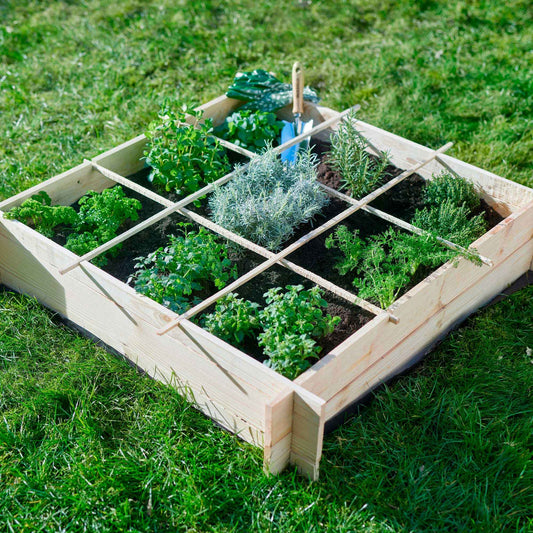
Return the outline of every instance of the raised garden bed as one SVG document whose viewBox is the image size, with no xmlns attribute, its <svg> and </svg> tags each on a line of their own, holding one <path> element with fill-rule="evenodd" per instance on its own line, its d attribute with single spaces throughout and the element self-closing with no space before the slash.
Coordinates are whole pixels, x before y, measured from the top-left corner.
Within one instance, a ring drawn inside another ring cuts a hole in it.
<svg viewBox="0 0 533 533">
<path fill-rule="evenodd" d="M 145 215 L 105 248 L 123 240 L 124 254 L 104 267 L 108 272 L 91 264 L 92 252 L 81 258 L 20 222 L 0 217 L 0 282 L 15 290 L 37 297 L 42 303 L 94 335 L 153 376 L 183 391 L 203 412 L 245 440 L 264 448 L 265 468 L 274 474 L 292 462 L 311 477 L 317 478 L 325 425 L 380 383 L 413 363 L 450 329 L 532 267 L 533 247 L 533 191 L 456 159 L 417 144 L 357 120 L 358 131 L 369 141 L 369 150 L 388 151 L 397 176 L 359 203 L 330 190 L 335 199 L 326 214 L 314 220 L 314 229 L 306 227 L 276 254 L 255 246 L 210 223 L 208 228 L 238 242 L 255 255 L 239 266 L 240 277 L 222 290 L 228 292 L 233 289 L 250 298 L 276 285 L 304 280 L 324 286 L 329 313 L 342 315 L 341 333 L 325 339 L 323 357 L 292 382 L 251 356 L 212 335 L 190 320 L 215 302 L 222 294 L 207 297 L 196 309 L 181 316 L 137 292 L 124 281 L 139 246 L 161 246 L 154 225 L 168 223 L 169 217 L 192 218 L 199 225 L 207 223 L 189 204 L 202 194 L 195 194 L 177 202 L 163 197 L 126 178 L 142 171 L 146 139 L 143 135 L 1 203 L 0 211 L 8 211 L 40 191 L 45 191 L 55 204 L 72 205 L 89 190 L 101 191 L 119 183 L 136 192 L 138 198 L 149 197 L 144 206 L 156 215 Z M 445 168 L 475 183 L 491 213 L 493 227 L 472 245 L 484 262 L 480 266 L 461 258 L 455 266 L 448 262 L 417 283 L 385 310 L 356 297 L 327 263 L 316 259 L 326 251 L 319 239 L 344 221 L 354 225 L 399 225 L 407 231 L 414 229 L 402 222 L 404 209 L 412 209 L 409 198 L 421 182 Z M 316 125 L 327 125 L 312 138 L 326 143 L 341 114 L 323 107 L 307 104 L 303 121 L 313 119 Z M 221 97 L 200 107 L 217 126 L 241 102 Z M 324 184 L 335 188 L 335 178 L 326 172 L 322 175 Z M 290 118 L 290 110 L 284 109 L 279 116 Z M 129 245 L 143 235 L 142 244 Z M 297 238 L 307 238 L 301 247 Z"/>
</svg>

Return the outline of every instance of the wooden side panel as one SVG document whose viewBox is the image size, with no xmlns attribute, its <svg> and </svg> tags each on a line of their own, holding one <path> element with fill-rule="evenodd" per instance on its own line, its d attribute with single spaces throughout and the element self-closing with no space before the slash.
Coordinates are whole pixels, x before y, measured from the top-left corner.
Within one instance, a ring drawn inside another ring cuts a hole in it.
<svg viewBox="0 0 533 533">
<path fill-rule="evenodd" d="M 356 376 L 354 380 L 338 392 L 326 404 L 326 418 L 330 419 L 351 403 L 363 397 L 371 390 L 397 373 L 408 364 L 410 359 L 428 346 L 428 339 L 436 339 L 470 314 L 493 298 L 492 297 L 523 274 L 527 269 L 530 258 L 533 253 L 533 241 L 530 241 L 501 263 L 495 268 L 477 284 L 464 292 L 408 335 L 393 349 L 379 356 L 369 358 L 367 366 Z"/>
<path fill-rule="evenodd" d="M 101 154 L 94 158 L 95 162 L 104 167 L 115 172 L 120 175 L 126 177 L 141 170 L 145 165 L 144 156 L 144 152 L 147 142 L 145 135 L 140 135 L 112 149 Z"/>
<path fill-rule="evenodd" d="M 438 157 L 456 173 L 477 185 L 482 194 L 483 199 L 503 216 L 507 216 L 512 212 L 533 200 L 533 189 L 524 186 L 505 179 L 495 174 L 445 154 Z M 398 168 L 405 169 L 409 168 L 430 156 L 434 150 L 359 120 L 357 124 L 358 130 L 378 148 L 389 152 L 391 160 Z M 431 179 L 433 173 L 440 173 L 445 167 L 435 159 L 417 172 L 426 179 Z M 339 112 L 318 106 L 315 111 L 324 119 L 328 119 Z"/>
<path fill-rule="evenodd" d="M 203 111 L 203 118 L 211 118 L 215 127 L 221 124 L 229 114 L 245 103 L 243 101 L 226 97 L 224 94 L 198 107 L 199 109 Z"/>
<path fill-rule="evenodd" d="M 340 392 L 348 390 L 349 386 L 380 359 L 397 347 L 403 361 L 395 367 L 402 366 L 412 355 L 430 343 L 454 321 L 461 317 L 464 312 L 460 306 L 445 308 L 465 292 L 465 299 L 474 298 L 481 289 L 483 298 L 479 298 L 478 305 L 489 299 L 526 270 L 531 257 L 531 251 L 528 247 L 533 237 L 533 204 L 513 214 L 474 243 L 479 252 L 495 261 L 493 267 L 477 266 L 465 260 L 460 260 L 457 267 L 446 264 L 398 300 L 390 309 L 400 320 L 400 324 L 394 324 L 377 317 L 348 339 L 296 380 L 298 384 L 327 401 L 326 418 L 330 419 L 339 410 L 360 396 L 354 387 L 342 397 L 342 401 L 329 402 Z M 429 327 L 424 330 L 424 336 L 415 347 L 404 343 L 405 339 L 437 313 L 442 321 L 436 318 L 434 330 Z M 527 244 L 519 261 L 511 268 L 512 261 L 502 268 L 498 268 L 506 259 Z M 498 272 L 491 280 L 476 288 L 493 271 Z M 476 307 L 466 307 L 471 311 Z"/>
<path fill-rule="evenodd" d="M 69 205 L 76 201 L 89 190 L 93 190 L 100 192 L 106 188 L 113 185 L 114 182 L 103 176 L 98 172 L 93 170 L 89 161 L 84 163 L 22 192 L 0 203 L 0 211 L 7 211 L 16 206 L 40 191 L 45 191 L 51 198 L 53 204 L 64 205 Z"/>
<path fill-rule="evenodd" d="M 533 190 L 529 188 L 502 178 L 497 175 L 464 162 L 448 155 L 444 154 L 439 157 L 453 170 L 461 176 L 473 182 L 481 191 L 484 199 L 504 216 L 525 205 L 533 200 Z M 408 168 L 420 161 L 424 160 L 431 154 L 433 150 L 361 121 L 357 121 L 358 129 L 373 143 L 379 148 L 390 151 L 391 159 L 396 166 L 403 169 Z M 420 169 L 419 174 L 426 178 L 431 178 L 433 173 L 439 173 L 445 168 L 436 160 Z"/>
<path fill-rule="evenodd" d="M 293 384 L 263 365 L 205 332 L 190 322 L 186 322 L 169 335 L 157 336 L 157 330 L 174 318 L 174 314 L 149 299 L 136 294 L 134 290 L 88 263 L 62 277 L 57 271 L 75 258 L 73 254 L 16 221 L 0 220 L 0 270 L 4 284 L 18 291 L 35 296 L 45 305 L 63 315 L 90 332 L 127 357 L 153 377 L 189 392 L 202 410 L 222 425 L 249 442 L 262 446 L 265 421 L 265 404 Z"/>
</svg>

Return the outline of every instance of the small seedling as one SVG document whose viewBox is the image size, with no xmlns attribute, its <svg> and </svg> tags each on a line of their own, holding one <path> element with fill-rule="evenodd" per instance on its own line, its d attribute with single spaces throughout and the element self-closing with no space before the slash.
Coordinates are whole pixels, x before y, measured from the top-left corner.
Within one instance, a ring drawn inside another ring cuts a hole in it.
<svg viewBox="0 0 533 533">
<path fill-rule="evenodd" d="M 259 345 L 263 347 L 265 355 L 269 357 L 265 364 L 292 380 L 303 371 L 310 366 L 308 359 L 317 357 L 321 349 L 314 340 L 329 334 L 340 321 L 340 317 L 333 317 L 329 314 L 325 315 L 323 309 L 327 306 L 327 302 L 322 298 L 323 292 L 318 286 L 306 291 L 302 285 L 286 286 L 286 292 L 280 287 L 271 289 L 264 295 L 267 305 L 259 314 L 259 321 L 264 331 L 258 336 Z"/>
<path fill-rule="evenodd" d="M 366 151 L 367 143 L 355 127 L 355 113 L 351 112 L 346 119 L 340 123 L 338 129 L 332 137 L 330 153 L 328 153 L 329 163 L 333 169 L 341 174 L 342 178 L 341 185 L 355 198 L 361 198 L 373 190 L 386 176 L 386 168 L 389 163 L 388 154 L 382 153 L 381 157 L 373 157 Z"/>
<path fill-rule="evenodd" d="M 275 144 L 284 122 L 277 120 L 275 113 L 256 111 L 236 111 L 227 117 L 225 121 L 220 127 L 215 130 L 217 134 L 239 146 L 255 152 L 260 152 L 266 148 L 269 144 Z"/>
<path fill-rule="evenodd" d="M 201 227 L 196 231 L 190 229 L 191 224 L 179 223 L 176 228 L 180 230 L 180 235 L 170 236 L 168 246 L 159 248 L 145 257 L 139 257 L 135 266 L 135 271 L 128 281 L 133 283 L 137 291 L 148 296 L 178 313 L 182 313 L 202 300 L 198 296 L 214 287 L 219 289 L 225 286 L 229 280 L 237 277 L 237 270 L 228 257 L 227 247 L 212 233 Z"/>
</svg>

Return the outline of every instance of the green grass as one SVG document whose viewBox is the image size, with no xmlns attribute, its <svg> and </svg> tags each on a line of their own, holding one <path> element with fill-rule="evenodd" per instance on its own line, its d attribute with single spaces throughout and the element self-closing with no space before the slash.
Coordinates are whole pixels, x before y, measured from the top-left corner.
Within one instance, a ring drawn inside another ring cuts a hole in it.
<svg viewBox="0 0 533 533">
<path fill-rule="evenodd" d="M 413 372 L 377 392 L 371 403 L 326 439 L 320 482 L 309 483 L 289 471 L 274 479 L 261 474 L 262 453 L 219 429 L 169 389 L 149 379 L 66 328 L 34 301 L 5 291 L 0 298 L 0 530 L 18 531 L 533 531 L 533 372 L 532 287 L 482 311 L 448 339 Z M 533 28 L 531 7 L 524 1 L 382 1 L 311 2 L 213 1 L 202 4 L 189 1 L 20 0 L 0 3 L 0 198 L 8 197 L 143 132 L 165 97 L 199 104 L 223 92 L 237 70 L 268 68 L 287 81 L 294 59 L 304 63 L 308 83 L 318 88 L 325 105 L 340 109 L 360 102 L 362 119 L 432 147 L 454 140 L 452 155 L 532 187 L 533 80 L 530 75 Z"/>
</svg>

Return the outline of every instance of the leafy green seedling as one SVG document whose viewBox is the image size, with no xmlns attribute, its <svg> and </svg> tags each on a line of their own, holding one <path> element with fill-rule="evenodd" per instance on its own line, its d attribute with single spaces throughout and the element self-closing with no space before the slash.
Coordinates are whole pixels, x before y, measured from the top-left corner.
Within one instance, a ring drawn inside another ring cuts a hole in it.
<svg viewBox="0 0 533 533">
<path fill-rule="evenodd" d="M 58 205 L 52 206 L 50 197 L 46 192 L 42 191 L 26 200 L 19 206 L 12 209 L 4 215 L 9 219 L 15 219 L 33 227 L 38 232 L 49 238 L 54 236 L 54 229 L 61 225 L 72 226 L 78 221 L 78 216 L 75 210 L 71 207 Z"/>
<path fill-rule="evenodd" d="M 148 296 L 178 313 L 182 313 L 200 301 L 198 295 L 214 286 L 219 289 L 225 286 L 229 280 L 237 277 L 237 271 L 228 257 L 227 247 L 212 233 L 201 227 L 197 231 L 189 230 L 191 224 L 179 223 L 180 235 L 170 236 L 168 246 L 160 248 L 144 257 L 139 257 L 135 266 L 135 271 L 128 281 L 133 283 L 137 291 Z"/>
<path fill-rule="evenodd" d="M 220 338 L 228 342 L 234 342 L 240 346 L 246 337 L 253 337 L 253 333 L 259 326 L 259 304 L 239 298 L 236 293 L 230 293 L 218 301 L 213 312 L 205 316 L 202 322 L 203 327 Z"/>
<path fill-rule="evenodd" d="M 138 219 L 138 212 L 142 206 L 138 200 L 126 196 L 121 186 L 118 185 L 112 188 L 106 189 L 100 193 L 91 190 L 78 201 L 80 208 L 76 222 L 73 228 L 73 232 L 68 237 L 65 246 L 68 249 L 81 256 L 116 237 L 121 226 L 128 220 L 134 221 Z M 93 260 L 96 265 L 102 266 L 107 263 L 106 256 L 113 256 L 117 254 L 123 245 L 119 244 Z"/>
<path fill-rule="evenodd" d="M 317 357 L 321 349 L 314 340 L 329 334 L 340 321 L 340 317 L 334 317 L 324 314 L 323 309 L 327 306 L 327 302 L 322 298 L 323 292 L 318 286 L 306 291 L 302 285 L 286 286 L 286 292 L 280 287 L 271 289 L 264 294 L 267 305 L 259 314 L 259 321 L 264 330 L 258 337 L 260 346 L 264 347 L 264 353 L 269 357 L 265 364 L 292 380 L 303 371 L 311 365 L 307 359 Z"/>
<path fill-rule="evenodd" d="M 275 113 L 256 111 L 236 111 L 227 117 L 222 125 L 215 130 L 217 134 L 239 146 L 255 152 L 259 152 L 266 148 L 269 144 L 274 144 L 283 126 L 283 122 L 276 119 Z"/>
</svg>

